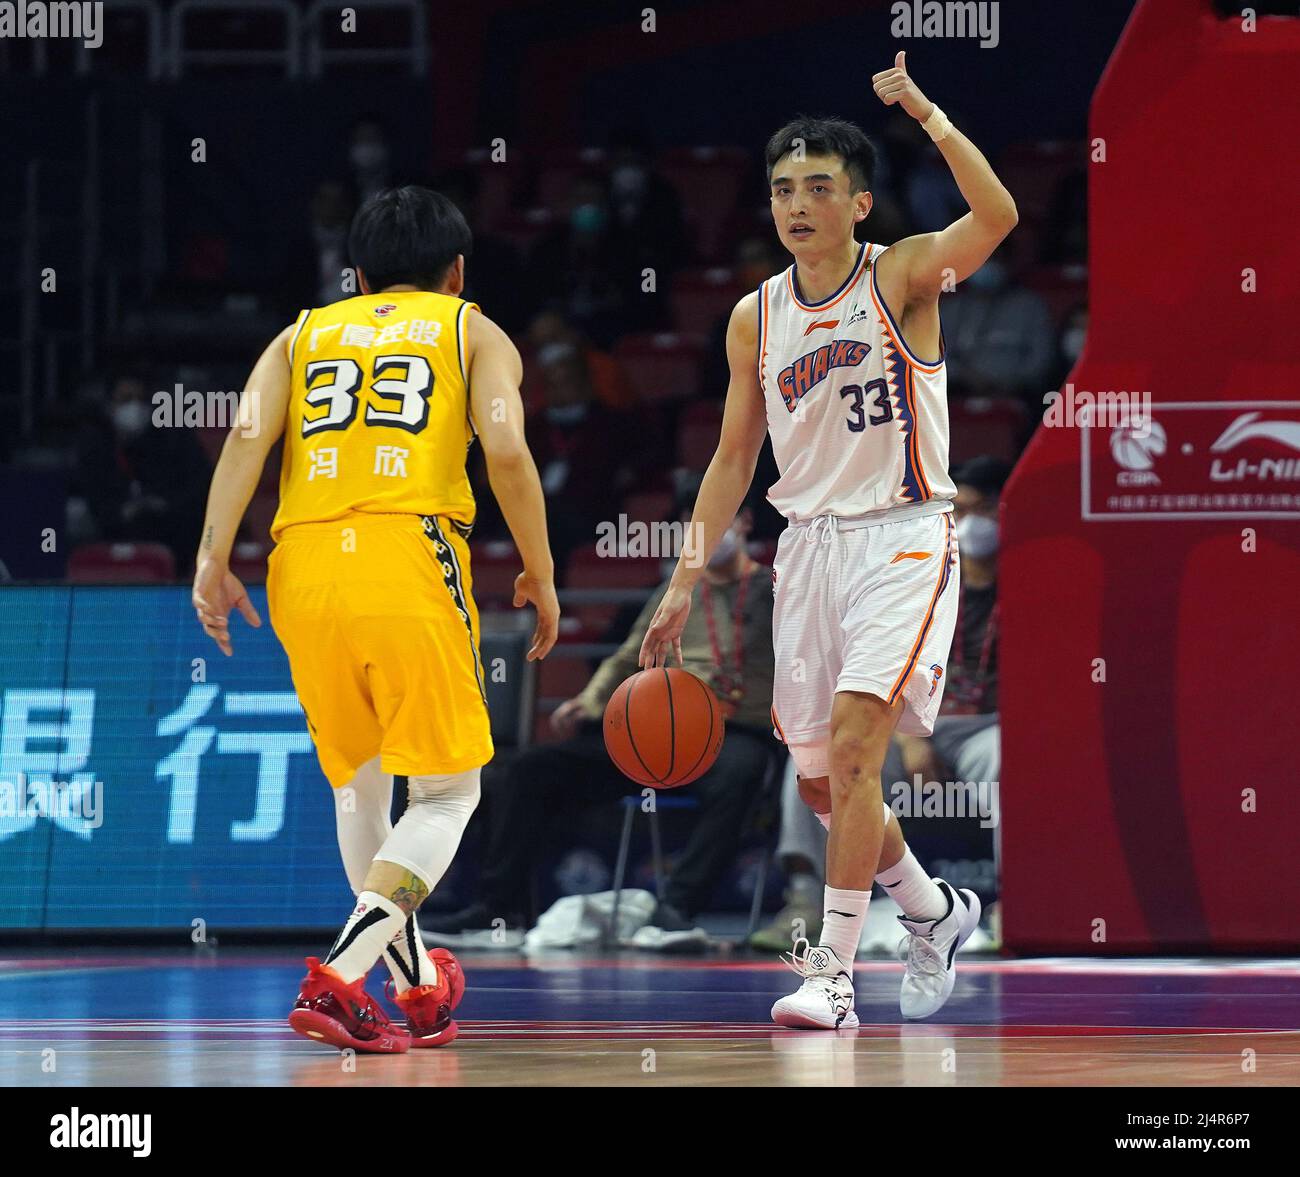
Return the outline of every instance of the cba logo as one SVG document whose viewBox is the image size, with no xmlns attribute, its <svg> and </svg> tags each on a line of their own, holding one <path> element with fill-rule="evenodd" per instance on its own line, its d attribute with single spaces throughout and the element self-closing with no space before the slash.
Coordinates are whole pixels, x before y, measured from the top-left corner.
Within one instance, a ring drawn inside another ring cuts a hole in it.
<svg viewBox="0 0 1300 1177">
<path fill-rule="evenodd" d="M 1140 429 L 1129 426 L 1117 426 L 1110 435 L 1110 446 L 1112 457 L 1124 470 L 1117 475 L 1117 484 L 1124 486 L 1147 485 L 1159 485 L 1159 479 L 1152 471 L 1156 457 L 1164 455 L 1167 448 L 1167 438 L 1163 426 L 1154 421 L 1147 421 Z"/>
<path fill-rule="evenodd" d="M 930 669 L 932 676 L 932 683 L 928 697 L 933 697 L 937 690 L 940 681 L 943 675 L 943 667 L 939 664 L 931 664 Z"/>
<path fill-rule="evenodd" d="M 385 317 L 398 309 L 397 304 L 383 304 L 373 308 L 371 313 L 379 317 Z"/>
</svg>

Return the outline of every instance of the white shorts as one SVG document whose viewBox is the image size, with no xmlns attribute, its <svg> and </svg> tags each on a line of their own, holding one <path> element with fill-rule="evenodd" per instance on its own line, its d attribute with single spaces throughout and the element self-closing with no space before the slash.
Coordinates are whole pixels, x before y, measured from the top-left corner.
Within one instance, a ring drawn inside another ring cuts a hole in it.
<svg viewBox="0 0 1300 1177">
<path fill-rule="evenodd" d="M 787 528 L 781 535 L 774 562 L 774 655 L 773 718 L 776 736 L 788 745 L 801 777 L 828 775 L 831 709 L 836 691 L 868 692 L 894 704 L 901 696 L 906 702 L 897 729 L 905 734 L 930 735 L 942 701 L 947 663 L 955 628 L 959 593 L 958 551 L 950 511 L 890 522 L 873 522 L 824 516 Z"/>
</svg>

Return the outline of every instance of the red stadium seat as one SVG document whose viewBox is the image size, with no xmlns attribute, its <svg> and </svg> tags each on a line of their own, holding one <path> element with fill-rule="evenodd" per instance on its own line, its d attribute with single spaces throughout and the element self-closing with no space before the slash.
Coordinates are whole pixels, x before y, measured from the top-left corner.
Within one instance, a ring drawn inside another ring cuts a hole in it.
<svg viewBox="0 0 1300 1177">
<path fill-rule="evenodd" d="M 716 450 L 721 432 L 722 409 L 719 404 L 712 402 L 700 402 L 688 406 L 682 414 L 677 431 L 676 451 L 678 464 L 691 471 L 702 471 L 706 469 Z"/>
<path fill-rule="evenodd" d="M 1046 302 L 1054 323 L 1059 330 L 1068 314 L 1076 307 L 1087 302 L 1087 267 L 1082 265 L 1063 265 L 1038 266 L 1023 276 L 1022 284 L 1036 293 Z"/>
<path fill-rule="evenodd" d="M 171 551 L 163 545 L 155 543 L 93 543 L 79 546 L 70 553 L 66 578 L 73 583 L 165 583 L 175 580 L 175 562 Z"/>
<path fill-rule="evenodd" d="M 538 695 L 543 698 L 566 700 L 579 693 L 587 684 L 591 677 L 590 661 L 586 655 L 578 656 L 566 654 L 563 644 L 557 644 L 538 667 Z"/>
<path fill-rule="evenodd" d="M 230 571 L 245 584 L 265 584 L 267 575 L 267 561 L 271 548 L 271 544 L 257 541 L 241 541 L 236 544 L 231 554 Z"/>
<path fill-rule="evenodd" d="M 720 320 L 729 315 L 736 303 L 748 290 L 737 281 L 734 270 L 724 267 L 709 267 L 684 271 L 675 277 L 670 298 L 674 325 L 684 333 L 709 333 Z"/>
<path fill-rule="evenodd" d="M 515 579 L 522 570 L 522 564 L 514 544 L 507 540 L 493 540 L 482 542 L 471 542 L 470 574 L 474 599 L 480 605 L 486 603 L 509 606 L 513 600 Z"/>
<path fill-rule="evenodd" d="M 614 353 L 624 367 L 640 398 L 647 402 L 690 399 L 698 395 L 700 386 L 700 369 L 704 346 L 699 338 L 669 332 L 626 335 L 615 346 Z"/>
<path fill-rule="evenodd" d="M 625 497 L 623 509 L 629 520 L 657 522 L 671 519 L 674 497 L 670 490 L 649 490 L 635 492 Z"/>
<path fill-rule="evenodd" d="M 998 175 L 1014 198 L 1021 218 L 1040 222 L 1051 211 L 1051 204 L 1061 180 L 1073 171 L 1087 169 L 1087 147 L 1084 142 L 1071 140 L 1015 143 L 1003 152 L 997 168 Z"/>
<path fill-rule="evenodd" d="M 950 464 L 954 465 L 980 455 L 988 455 L 1013 462 L 1018 456 L 1027 422 L 1026 411 L 1018 401 L 1002 398 L 971 397 L 950 402 Z"/>
<path fill-rule="evenodd" d="M 636 588 L 657 586 L 663 580 L 659 556 L 620 556 L 602 555 L 596 546 L 576 549 L 569 557 L 565 584 L 566 588 Z M 667 557 L 675 557 L 677 552 L 663 553 Z"/>
<path fill-rule="evenodd" d="M 726 229 L 731 222 L 751 163 L 748 154 L 740 148 L 695 147 L 666 151 L 659 169 L 678 192 L 702 254 L 709 261 L 722 257 Z"/>
</svg>

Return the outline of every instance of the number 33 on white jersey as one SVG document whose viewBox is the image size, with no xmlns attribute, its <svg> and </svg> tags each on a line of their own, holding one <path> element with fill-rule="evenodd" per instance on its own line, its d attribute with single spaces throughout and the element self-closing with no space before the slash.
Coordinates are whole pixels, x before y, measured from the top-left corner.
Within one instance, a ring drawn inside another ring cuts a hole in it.
<svg viewBox="0 0 1300 1177">
<path fill-rule="evenodd" d="M 887 247 L 863 243 L 851 274 L 840 289 L 816 304 L 801 299 L 795 265 L 760 286 L 758 370 L 779 477 L 767 497 L 793 524 L 821 515 L 856 516 L 956 496 L 948 471 L 948 422 L 944 357 L 925 359 L 910 352 L 875 280 L 875 264 Z"/>
</svg>

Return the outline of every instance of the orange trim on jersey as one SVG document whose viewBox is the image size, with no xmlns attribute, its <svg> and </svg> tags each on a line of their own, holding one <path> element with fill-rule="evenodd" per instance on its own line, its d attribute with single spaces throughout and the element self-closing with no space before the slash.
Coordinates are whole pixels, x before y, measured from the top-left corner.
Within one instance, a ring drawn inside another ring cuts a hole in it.
<svg viewBox="0 0 1300 1177">
<path fill-rule="evenodd" d="M 761 325 L 759 347 L 759 366 L 758 371 L 760 390 L 764 390 L 764 376 L 766 353 L 766 344 L 769 327 L 770 317 L 768 294 L 768 281 L 766 280 L 760 285 L 761 299 Z"/>
<path fill-rule="evenodd" d="M 912 423 L 909 441 L 912 450 L 913 468 L 923 494 L 926 499 L 932 497 L 932 492 L 922 466 L 919 443 L 919 420 L 917 412 L 914 385 L 914 370 L 912 365 L 908 364 L 904 380 L 905 392 Z"/>
<path fill-rule="evenodd" d="M 872 252 L 872 245 L 866 244 L 863 249 L 862 255 L 839 295 L 828 302 L 811 305 L 803 303 L 799 298 L 793 285 L 794 265 L 786 271 L 786 282 L 792 300 L 798 308 L 807 312 L 819 314 L 838 304 L 849 294 L 856 285 L 863 271 L 867 268 Z"/>
<path fill-rule="evenodd" d="M 914 368 L 926 374 L 935 374 L 942 370 L 944 364 L 942 360 L 933 366 L 927 366 L 914 359 L 900 338 L 894 333 L 889 314 L 882 301 L 877 297 L 874 281 L 868 285 L 872 300 L 878 312 L 879 318 L 884 329 L 909 368 Z"/>
<path fill-rule="evenodd" d="M 775 728 L 782 743 L 787 743 L 787 741 L 776 714 L 773 704 L 770 709 L 771 717 Z"/>
<path fill-rule="evenodd" d="M 943 517 L 945 526 L 945 540 L 943 560 L 940 565 L 938 578 L 921 627 L 903 668 L 889 693 L 887 702 L 892 706 L 913 671 L 926 635 L 930 627 L 938 600 L 946 583 L 949 562 L 951 558 L 951 542 L 952 528 L 949 513 L 945 513 Z"/>
</svg>

